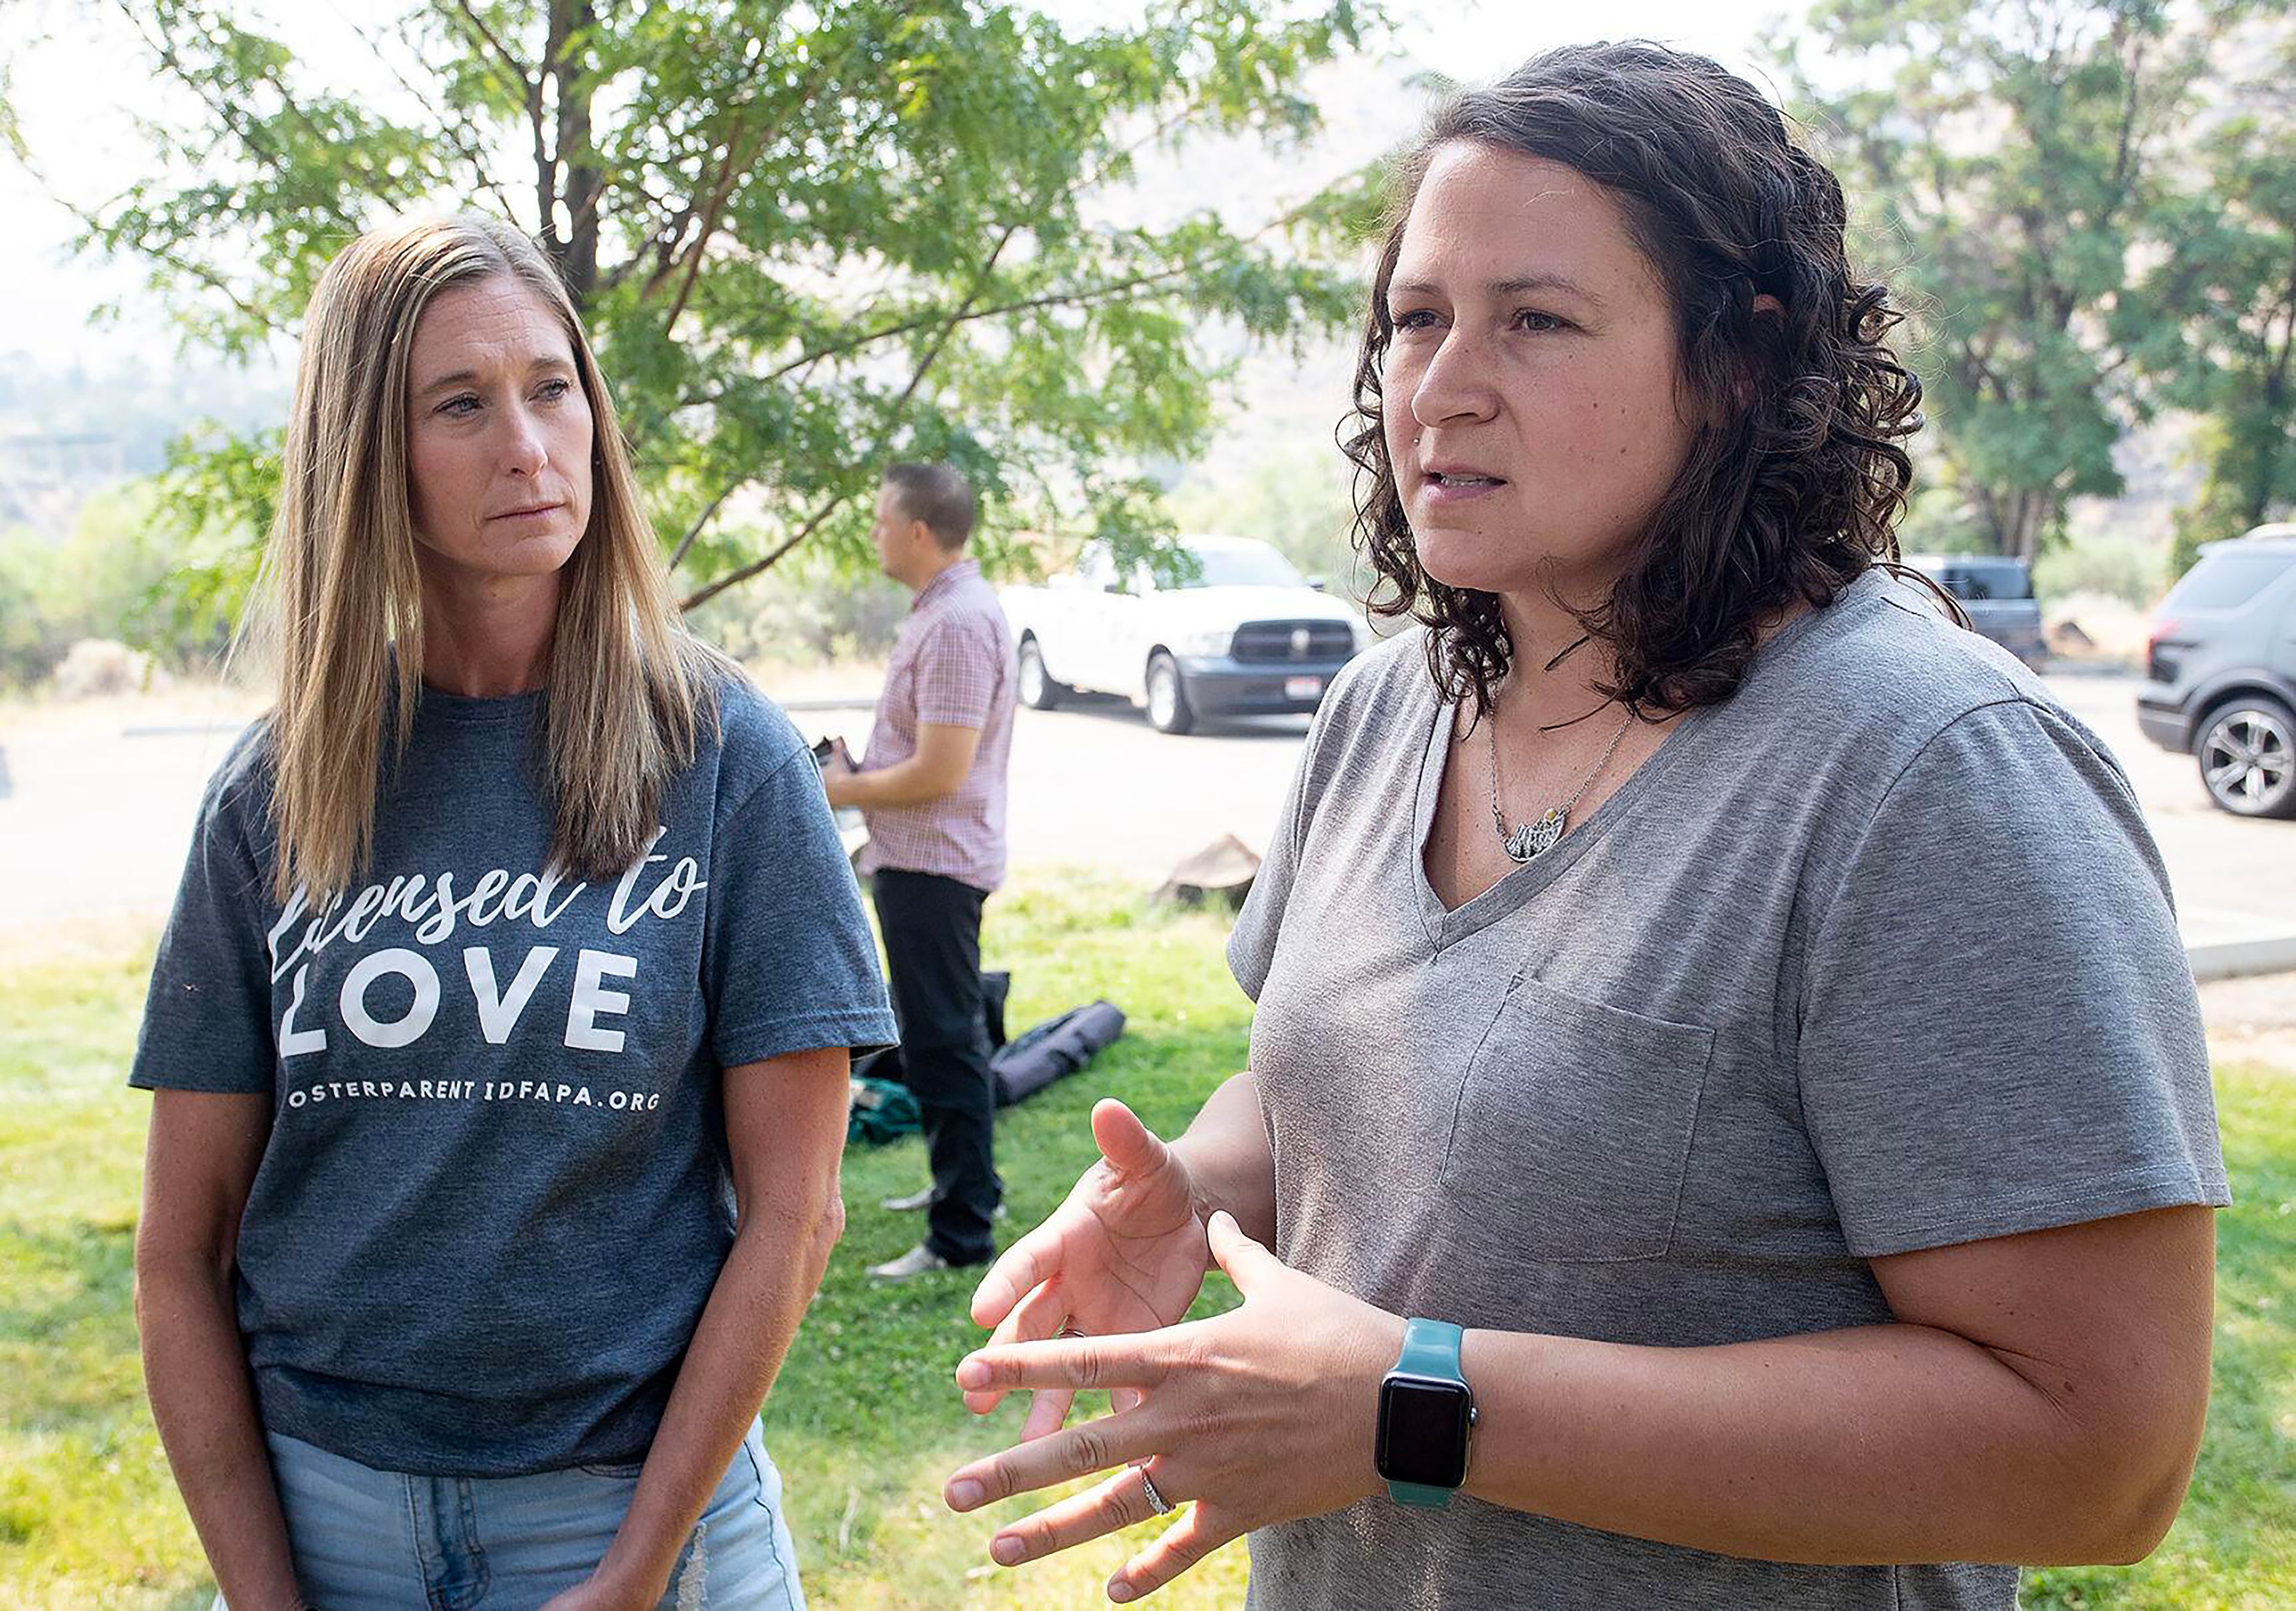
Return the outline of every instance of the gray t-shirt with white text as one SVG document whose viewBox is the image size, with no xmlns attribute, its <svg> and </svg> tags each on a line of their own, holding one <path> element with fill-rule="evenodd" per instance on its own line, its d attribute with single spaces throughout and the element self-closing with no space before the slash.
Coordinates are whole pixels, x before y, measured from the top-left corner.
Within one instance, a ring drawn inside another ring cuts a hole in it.
<svg viewBox="0 0 2296 1611">
<path fill-rule="evenodd" d="M 241 741 L 209 785 L 177 900 L 157 958 L 130 1083 L 144 1088 L 270 1095 L 270 1128 L 237 1240 L 237 1313 L 266 1426 L 381 1470 L 484 1477 L 643 1459 L 733 1236 L 735 1221 L 722 1100 L 723 1071 L 800 1049 L 889 1044 L 895 1032 L 858 898 L 808 749 L 777 708 L 743 683 L 721 686 L 722 731 L 667 788 L 659 837 L 625 875 L 590 882 L 548 870 L 551 812 L 535 764 L 545 695 L 481 700 L 425 692 L 406 758 L 378 795 L 371 870 L 322 909 L 272 898 L 271 749 L 263 722 Z"/>
<path fill-rule="evenodd" d="M 2197 1005 L 2159 859 L 2119 765 L 2022 668 L 1877 571 L 1768 642 L 1734 698 L 1692 713 L 1614 795 L 1556 847 L 1455 911 L 1443 909 L 1421 864 L 1453 725 L 1413 631 L 1363 657 L 1331 689 L 1229 952 L 1235 976 L 1257 1003 L 1251 1052 L 1275 1161 L 1278 1252 L 1288 1264 L 1390 1311 L 1490 1328 L 1660 1346 L 1718 1344 L 1890 1320 L 1867 1259 L 2159 1207 L 2227 1202 Z M 1818 1566 L 1751 1561 L 1636 1540 L 1461 1498 L 1439 1512 L 1377 1500 L 1255 1534 L 1250 1597 L 1256 1610 L 1625 1607 L 2010 1607 L 2017 1572 L 1993 1566 Z"/>
</svg>

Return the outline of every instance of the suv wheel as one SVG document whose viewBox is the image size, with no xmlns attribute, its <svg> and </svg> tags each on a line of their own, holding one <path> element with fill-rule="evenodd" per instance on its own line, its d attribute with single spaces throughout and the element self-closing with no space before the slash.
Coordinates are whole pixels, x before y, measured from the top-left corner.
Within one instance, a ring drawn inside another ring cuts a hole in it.
<svg viewBox="0 0 2296 1611">
<path fill-rule="evenodd" d="M 2259 818 L 2296 818 L 2296 715 L 2277 701 L 2263 695 L 2243 695 L 2211 713 L 2194 750 L 2203 784 L 2218 806 L 2237 815 Z"/>
<path fill-rule="evenodd" d="M 1181 735 L 1191 731 L 1196 719 L 1185 695 L 1184 679 L 1172 656 L 1160 651 L 1151 657 L 1146 674 L 1147 709 L 1150 720 L 1158 730 L 1169 734 Z"/>
<path fill-rule="evenodd" d="M 1039 646 L 1032 636 L 1022 639 L 1018 650 L 1018 670 L 1017 692 L 1021 703 L 1033 709 L 1046 711 L 1054 710 L 1071 689 L 1051 678 L 1045 665 Z"/>
</svg>

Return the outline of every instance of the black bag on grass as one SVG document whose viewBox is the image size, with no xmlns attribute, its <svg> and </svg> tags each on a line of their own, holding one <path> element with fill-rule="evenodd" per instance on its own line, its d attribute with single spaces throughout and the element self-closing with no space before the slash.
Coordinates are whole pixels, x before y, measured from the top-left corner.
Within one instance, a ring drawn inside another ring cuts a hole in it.
<svg viewBox="0 0 2296 1611">
<path fill-rule="evenodd" d="M 1106 1000 L 1099 1000 L 1033 1026 L 996 1051 L 991 1059 L 999 1106 L 1010 1106 L 1087 1064 L 1095 1054 L 1119 1038 L 1126 1023 L 1125 1014 Z"/>
</svg>

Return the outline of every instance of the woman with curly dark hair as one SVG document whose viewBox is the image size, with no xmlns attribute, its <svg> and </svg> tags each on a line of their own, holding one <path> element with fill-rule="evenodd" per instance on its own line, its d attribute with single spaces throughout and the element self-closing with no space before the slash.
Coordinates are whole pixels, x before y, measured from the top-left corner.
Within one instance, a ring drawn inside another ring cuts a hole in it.
<svg viewBox="0 0 2296 1611">
<path fill-rule="evenodd" d="M 1136 1599 L 1249 1530 L 1255 1607 L 2013 1607 L 2019 1564 L 2136 1559 L 2163 1536 L 2190 1478 L 2208 1392 L 2213 1205 L 2226 1202 L 2198 1013 L 2160 864 L 2119 767 L 2026 670 L 1892 571 L 1919 390 L 1884 343 L 1897 312 L 1846 264 L 1841 189 L 1754 89 L 1707 60 L 1626 44 L 1560 50 L 1446 104 L 1407 162 L 1374 286 L 1349 440 L 1378 610 L 1421 623 L 1350 668 L 1321 713 L 1229 957 L 1257 1008 L 1250 1062 L 1168 1147 L 1113 1101 L 1093 1114 L 1103 1162 L 983 1282 L 974 1315 L 997 1333 L 957 1374 L 975 1409 L 1034 1389 L 1021 1444 L 950 1479 L 960 1510 L 1109 1467 L 1115 1476 L 996 1533 L 994 1558 L 1019 1562 L 1194 1502 L 1110 1582 L 1111 1599 Z M 1241 1308 L 1183 1324 L 1212 1262 L 1235 1279 Z M 1077 1387 L 1114 1389 L 1114 1416 L 1060 1429 Z"/>
</svg>

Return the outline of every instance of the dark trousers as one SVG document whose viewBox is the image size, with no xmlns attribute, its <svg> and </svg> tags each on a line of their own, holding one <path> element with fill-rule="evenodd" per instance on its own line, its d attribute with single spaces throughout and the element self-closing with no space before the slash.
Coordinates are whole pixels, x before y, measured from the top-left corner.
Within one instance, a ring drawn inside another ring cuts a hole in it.
<svg viewBox="0 0 2296 1611">
<path fill-rule="evenodd" d="M 891 999 L 900 1033 L 903 1078 L 919 1103 L 935 1193 L 928 1212 L 926 1245 L 953 1264 L 979 1263 L 993 1256 L 992 1225 L 1003 1187 L 993 1163 L 994 1084 L 983 1013 L 979 935 L 986 892 L 947 876 L 882 868 L 873 875 L 873 895 L 888 956 Z"/>
</svg>

